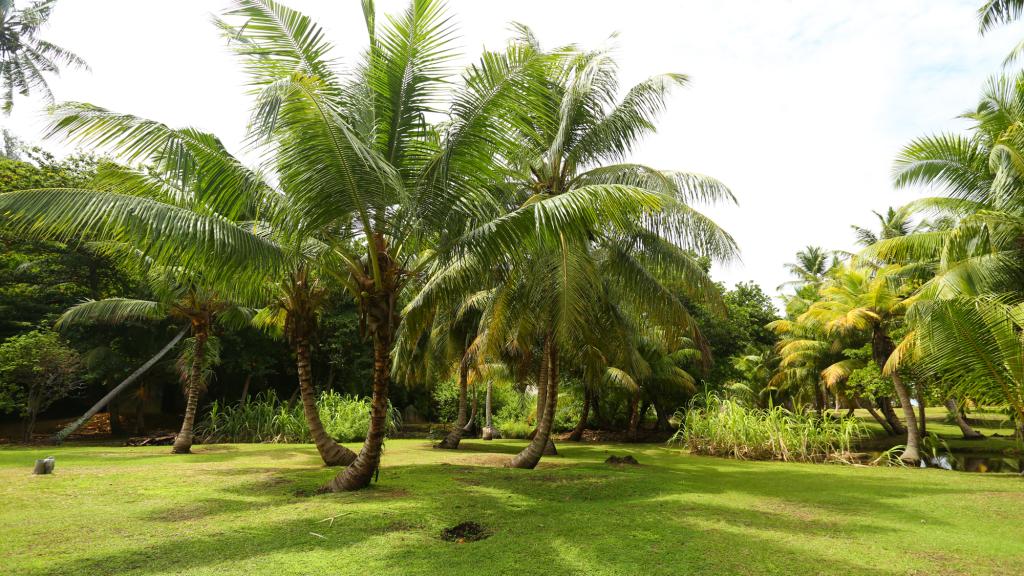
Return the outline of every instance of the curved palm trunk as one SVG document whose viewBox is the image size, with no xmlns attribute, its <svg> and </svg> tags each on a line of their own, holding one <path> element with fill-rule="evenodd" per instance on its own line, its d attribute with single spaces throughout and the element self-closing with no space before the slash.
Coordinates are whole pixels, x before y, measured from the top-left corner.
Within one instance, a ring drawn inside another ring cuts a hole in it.
<svg viewBox="0 0 1024 576">
<path fill-rule="evenodd" d="M 198 325 L 195 329 L 195 350 L 189 378 L 187 404 L 181 430 L 175 439 L 172 449 L 172 453 L 179 454 L 189 453 L 193 442 L 193 428 L 198 406 L 198 400 L 200 392 L 204 359 L 208 333 L 205 325 Z"/>
<path fill-rule="evenodd" d="M 887 422 L 893 435 L 900 435 L 906 433 L 906 429 L 896 414 L 892 406 L 891 398 L 886 397 L 879 397 L 876 401 L 882 414 Z"/>
<path fill-rule="evenodd" d="M 892 378 L 893 384 L 901 404 L 906 422 L 907 439 L 906 443 L 906 447 L 900 459 L 906 462 L 912 463 L 916 463 L 920 461 L 920 457 L 919 448 L 921 440 L 921 436 L 916 417 L 909 393 L 901 378 L 898 374 L 893 373 Z"/>
<path fill-rule="evenodd" d="M 76 431 L 89 420 L 121 392 L 134 382 L 154 365 L 182 339 L 188 332 L 188 327 L 181 331 L 157 353 L 126 378 L 117 386 L 110 391 L 79 418 L 57 433 L 52 441 L 59 446 L 65 439 Z"/>
<path fill-rule="evenodd" d="M 536 401 L 535 414 L 536 423 L 534 428 L 526 438 L 533 440 L 536 436 L 540 421 L 543 415 L 545 409 L 548 389 L 547 381 L 548 375 L 548 365 L 549 359 L 545 350 L 542 354 L 537 380 L 538 384 Z"/>
<path fill-rule="evenodd" d="M 448 435 L 439 443 L 434 447 L 442 449 L 457 449 L 463 436 L 467 431 L 470 420 L 467 416 L 467 412 L 468 404 L 467 400 L 468 380 L 468 357 L 465 353 L 460 363 L 459 374 L 459 395 L 458 418 L 456 424 Z"/>
<path fill-rule="evenodd" d="M 945 405 L 950 414 L 952 415 L 961 431 L 964 439 L 971 440 L 984 438 L 984 435 L 973 429 L 962 414 L 958 404 L 954 397 L 950 397 L 945 400 Z"/>
<path fill-rule="evenodd" d="M 546 399 L 543 409 L 543 413 L 539 418 L 535 436 L 529 444 L 506 464 L 506 467 L 534 469 L 546 451 L 554 448 L 553 443 L 549 447 L 550 435 L 557 403 L 558 371 L 558 352 L 557 347 L 550 334 L 545 343 L 545 366 L 542 372 L 543 387 Z"/>
<path fill-rule="evenodd" d="M 312 381 L 310 362 L 310 348 L 309 341 L 303 338 L 296 341 L 295 345 L 297 369 L 301 399 L 304 413 L 312 438 L 321 457 L 327 466 L 337 466 L 351 464 L 356 458 L 355 452 L 339 444 L 328 435 L 322 423 L 316 403 L 316 396 Z"/>
<path fill-rule="evenodd" d="M 366 439 L 355 460 L 329 483 L 327 488 L 332 491 L 349 491 L 361 489 L 369 484 L 378 468 L 380 462 L 387 425 L 388 409 L 388 398 L 390 375 L 390 363 L 391 337 L 385 334 L 377 333 L 374 338 L 373 392 L 371 404 L 371 414 L 370 423 Z"/>
<path fill-rule="evenodd" d="M 860 398 L 855 398 L 854 404 L 867 410 L 870 415 L 874 418 L 888 435 L 893 435 L 894 433 L 886 419 L 868 402 L 862 402 Z"/>
<path fill-rule="evenodd" d="M 570 434 L 568 440 L 577 442 L 581 440 L 587 424 L 590 410 L 591 394 L 589 390 L 584 389 L 584 399 L 580 419 L 576 426 Z"/>
</svg>

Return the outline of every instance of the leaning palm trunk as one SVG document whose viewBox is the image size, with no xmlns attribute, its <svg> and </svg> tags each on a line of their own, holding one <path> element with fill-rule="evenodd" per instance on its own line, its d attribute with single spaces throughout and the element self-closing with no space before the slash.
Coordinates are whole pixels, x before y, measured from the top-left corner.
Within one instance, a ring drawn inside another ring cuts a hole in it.
<svg viewBox="0 0 1024 576">
<path fill-rule="evenodd" d="M 486 441 L 494 439 L 494 433 L 492 415 L 492 389 L 493 385 L 492 381 L 488 379 L 485 398 L 485 425 L 482 434 L 482 439 Z"/>
<path fill-rule="evenodd" d="M 175 439 L 172 449 L 172 453 L 179 454 L 189 453 L 193 442 L 193 426 L 198 407 L 198 400 L 202 383 L 203 371 L 207 333 L 205 327 L 195 329 L 195 350 L 188 383 L 188 389 L 187 404 L 181 430 Z"/>
<path fill-rule="evenodd" d="M 370 422 L 365 442 L 355 460 L 329 483 L 327 488 L 333 492 L 357 490 L 368 486 L 379 466 L 387 427 L 388 409 L 388 397 L 390 377 L 390 360 L 391 340 L 390 335 L 378 333 L 374 339 L 373 394 L 372 393 Z"/>
<path fill-rule="evenodd" d="M 451 432 L 435 447 L 443 449 L 457 449 L 464 434 L 468 431 L 467 428 L 471 421 L 467 416 L 467 409 L 468 367 L 468 351 L 460 362 L 459 377 L 459 395 L 458 418 L 456 423 Z"/>
<path fill-rule="evenodd" d="M 591 395 L 588 390 L 584 389 L 584 400 L 580 419 L 576 426 L 568 437 L 568 440 L 573 441 L 580 441 L 585 430 L 589 416 Z"/>
<path fill-rule="evenodd" d="M 550 435 L 557 403 L 558 371 L 558 355 L 557 346 L 549 335 L 545 343 L 545 357 L 542 361 L 543 366 L 542 370 L 541 387 L 545 392 L 546 401 L 543 407 L 543 413 L 539 415 L 538 424 L 534 438 L 526 447 L 506 464 L 507 467 L 532 469 L 536 467 L 545 451 L 549 449 Z"/>
<path fill-rule="evenodd" d="M 950 415 L 954 418 L 956 423 L 960 429 L 964 439 L 971 440 L 984 438 L 984 435 L 973 429 L 962 414 L 956 399 L 954 397 L 950 397 L 945 400 L 945 405 Z"/>
<path fill-rule="evenodd" d="M 188 333 L 188 328 L 182 330 L 166 345 L 145 363 L 138 368 L 118 385 L 110 391 L 79 418 L 57 433 L 52 441 L 59 446 L 65 439 L 76 431 L 111 401 L 115 397 L 134 382 L 154 365 L 182 339 Z"/>
<path fill-rule="evenodd" d="M 892 405 L 891 399 L 887 397 L 879 397 L 876 401 L 882 414 L 887 422 L 892 434 L 899 435 L 906 433 L 906 429 L 900 421 L 893 408 Z"/>
<path fill-rule="evenodd" d="M 901 405 L 906 421 L 906 428 L 907 436 L 906 447 L 900 459 L 906 462 L 915 463 L 920 461 L 919 447 L 921 440 L 921 436 L 917 421 L 914 408 L 912 404 L 910 395 L 900 376 L 894 372 L 892 375 L 892 381 Z"/>
<path fill-rule="evenodd" d="M 872 406 L 870 402 L 862 402 L 860 398 L 855 398 L 854 404 L 867 410 L 870 415 L 874 418 L 888 435 L 892 435 L 894 434 L 887 420 Z"/>
<path fill-rule="evenodd" d="M 351 450 L 339 444 L 328 435 L 322 423 L 316 403 L 316 397 L 313 385 L 310 364 L 310 346 L 307 339 L 299 339 L 295 344 L 298 378 L 303 410 L 312 438 L 321 457 L 327 466 L 338 466 L 351 464 L 356 458 L 356 454 Z"/>
</svg>

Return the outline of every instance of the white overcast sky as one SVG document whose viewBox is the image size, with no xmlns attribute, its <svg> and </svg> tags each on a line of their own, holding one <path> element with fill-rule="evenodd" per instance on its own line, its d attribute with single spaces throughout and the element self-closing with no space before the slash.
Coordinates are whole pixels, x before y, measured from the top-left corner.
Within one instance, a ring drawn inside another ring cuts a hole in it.
<svg viewBox="0 0 1024 576">
<path fill-rule="evenodd" d="M 893 157 L 913 136 L 963 126 L 954 117 L 974 104 L 985 78 L 1000 70 L 1003 57 L 1024 33 L 1022 25 L 1005 27 L 981 39 L 977 33 L 975 11 L 982 0 L 820 0 L 672 1 L 524 0 L 506 1 L 454 0 L 449 3 L 459 27 L 465 63 L 485 47 L 499 48 L 509 36 L 509 21 L 528 23 L 546 45 L 599 45 L 614 31 L 624 86 L 660 72 L 689 73 L 693 84 L 675 95 L 657 133 L 637 150 L 636 159 L 657 167 L 701 172 L 722 179 L 738 196 L 740 207 L 717 207 L 706 210 L 741 244 L 742 262 L 715 268 L 714 276 L 729 283 L 754 279 L 770 293 L 787 278 L 783 266 L 799 248 L 812 243 L 832 249 L 852 248 L 851 224 L 873 224 L 872 212 L 919 197 L 922 191 L 894 191 L 888 178 Z M 92 72 L 68 72 L 51 84 L 58 99 L 83 101 L 177 125 L 189 125 L 217 133 L 229 147 L 238 150 L 249 110 L 237 65 L 208 19 L 226 5 L 222 0 L 62 0 L 43 36 L 76 52 L 90 62 Z M 313 16 L 327 31 L 343 61 L 353 61 L 366 42 L 359 1 L 291 0 L 288 4 Z M 40 142 L 43 102 L 20 99 L 12 116 L 0 122 L 28 141 Z M 393 12 L 406 6 L 402 0 L 378 0 L 378 12 Z M 57 142 L 44 145 L 64 152 Z"/>
</svg>

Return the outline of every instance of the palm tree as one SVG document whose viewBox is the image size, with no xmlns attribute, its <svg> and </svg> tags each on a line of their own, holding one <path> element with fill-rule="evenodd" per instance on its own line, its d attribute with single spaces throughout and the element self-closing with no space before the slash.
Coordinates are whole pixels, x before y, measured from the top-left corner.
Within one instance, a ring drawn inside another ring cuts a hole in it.
<svg viewBox="0 0 1024 576">
<path fill-rule="evenodd" d="M 797 279 L 782 284 L 776 289 L 781 289 L 787 286 L 795 286 L 799 288 L 810 286 L 816 289 L 821 285 L 829 271 L 836 266 L 835 259 L 830 265 L 829 260 L 830 255 L 828 251 L 816 246 L 808 246 L 796 253 L 796 263 L 785 263 L 785 268 Z"/>
<path fill-rule="evenodd" d="M 890 333 L 907 308 L 906 291 L 900 280 L 891 269 L 882 269 L 845 267 L 836 272 L 832 281 L 821 290 L 822 299 L 812 304 L 798 320 L 821 331 L 828 337 L 851 337 L 864 336 L 870 343 L 874 362 L 883 370 L 896 348 Z M 901 457 L 904 461 L 913 462 L 919 461 L 920 432 L 908 389 L 897 369 L 888 372 L 900 402 L 906 422 L 907 434 L 906 447 Z"/>
<path fill-rule="evenodd" d="M 989 31 L 999 25 L 1008 23 L 1019 19 L 1024 11 L 1024 1 L 1020 0 L 988 0 L 978 9 L 979 31 L 983 34 Z"/>
<path fill-rule="evenodd" d="M 878 232 L 867 228 L 855 225 L 851 226 L 855 233 L 859 245 L 866 247 L 874 244 L 882 240 L 910 235 L 920 230 L 920 225 L 915 226 L 912 220 L 912 205 L 898 208 L 889 207 L 884 215 L 872 210 L 878 222 Z"/>
<path fill-rule="evenodd" d="M 39 90 L 48 101 L 53 101 L 53 96 L 46 79 L 45 74 L 58 74 L 62 65 L 87 69 L 87 64 L 75 54 L 39 37 L 39 31 L 47 24 L 57 0 L 37 0 L 21 10 L 16 9 L 14 0 L 0 0 L 0 84 L 2 88 L 3 110 L 8 115 L 12 109 L 15 93 L 26 97 L 34 90 Z"/>
<path fill-rule="evenodd" d="M 193 440 L 192 431 L 198 407 L 199 396 L 205 387 L 207 371 L 217 354 L 210 351 L 218 349 L 216 343 L 211 341 L 213 326 L 218 322 L 245 323 L 244 311 L 215 291 L 206 287 L 200 279 L 177 270 L 164 267 L 152 267 L 145 275 L 146 284 L 154 296 L 153 300 L 112 298 L 96 301 L 90 300 L 77 305 L 66 311 L 59 320 L 58 326 L 101 322 L 118 324 L 131 321 L 155 321 L 168 320 L 185 323 L 190 327 L 191 335 L 182 356 L 183 381 L 186 387 L 187 403 L 181 429 L 175 439 L 172 449 L 172 453 L 189 453 Z"/>
</svg>

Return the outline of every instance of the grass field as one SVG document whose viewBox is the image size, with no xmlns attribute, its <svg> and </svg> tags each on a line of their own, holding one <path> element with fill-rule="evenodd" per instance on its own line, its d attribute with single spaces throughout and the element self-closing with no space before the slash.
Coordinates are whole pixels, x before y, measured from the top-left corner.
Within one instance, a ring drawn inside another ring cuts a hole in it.
<svg viewBox="0 0 1024 576">
<path fill-rule="evenodd" d="M 456 453 L 433 450 L 422 440 L 390 440 L 378 483 L 361 493 L 309 495 L 334 473 L 320 466 L 313 447 L 298 445 L 200 445 L 192 456 L 171 456 L 167 448 L 71 447 L 56 449 L 2 448 L 0 454 L 0 573 L 15 575 L 180 574 L 255 575 L 328 574 L 884 574 L 1019 574 L 1024 562 L 1024 479 L 1016 476 L 969 474 L 930 470 L 736 461 L 692 456 L 654 445 L 560 445 L 563 456 L 546 458 L 537 471 L 510 470 L 497 467 L 523 443 L 469 441 Z M 470 519 L 492 531 L 488 540 L 451 544 L 438 538 L 443 528 Z M 54 476 L 31 476 L 32 459 L 51 454 L 58 458 Z M 642 466 L 613 468 L 602 461 L 610 454 L 635 454 Z"/>
</svg>

